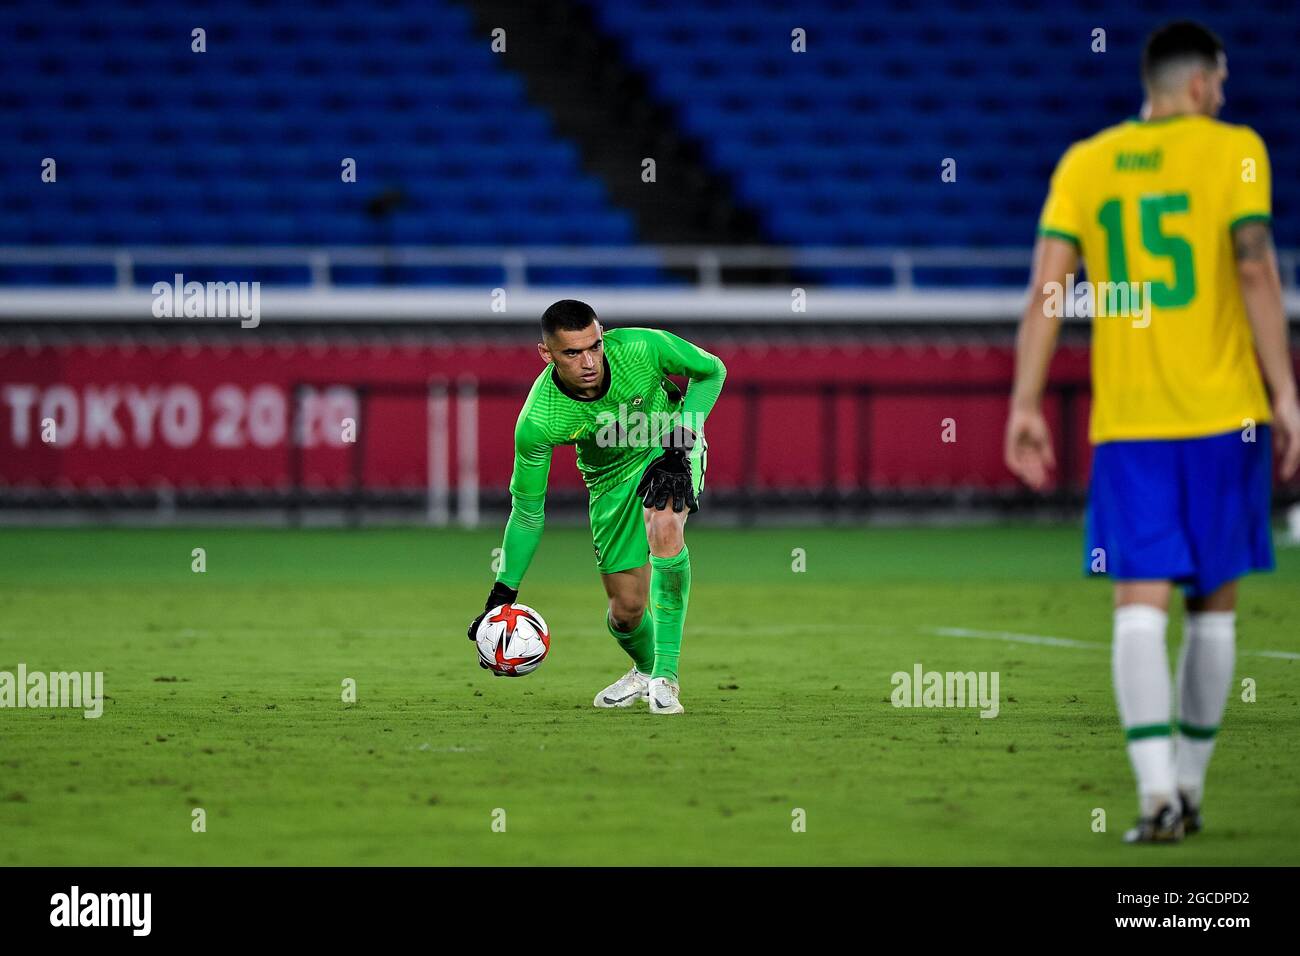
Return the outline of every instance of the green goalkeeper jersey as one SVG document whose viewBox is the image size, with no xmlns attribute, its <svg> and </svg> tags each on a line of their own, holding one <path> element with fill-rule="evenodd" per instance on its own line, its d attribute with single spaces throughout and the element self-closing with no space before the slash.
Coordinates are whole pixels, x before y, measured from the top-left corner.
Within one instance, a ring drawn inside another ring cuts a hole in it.
<svg viewBox="0 0 1300 956">
<path fill-rule="evenodd" d="M 553 448 L 559 445 L 575 445 L 578 467 L 590 494 L 594 497 L 640 473 L 660 451 L 665 434 L 679 423 L 701 434 L 704 420 L 719 396 L 727 370 L 720 359 L 669 332 L 639 328 L 605 330 L 602 337 L 605 368 L 602 394 L 592 399 L 577 398 L 560 383 L 553 367 L 548 365 L 534 382 L 516 423 L 514 467 L 510 484 L 512 507 L 505 534 L 503 560 L 497 580 L 517 589 L 542 533 L 545 495 Z M 671 374 L 687 376 L 692 381 L 684 396 L 667 377 Z"/>
</svg>

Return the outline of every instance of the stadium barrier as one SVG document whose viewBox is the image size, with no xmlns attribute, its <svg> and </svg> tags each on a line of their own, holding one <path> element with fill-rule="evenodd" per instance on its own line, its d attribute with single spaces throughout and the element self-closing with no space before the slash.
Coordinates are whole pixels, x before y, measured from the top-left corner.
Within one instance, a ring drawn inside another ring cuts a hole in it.
<svg viewBox="0 0 1300 956">
<path fill-rule="evenodd" d="M 7 285 L 0 299 L 0 323 L 112 322 L 155 323 L 153 283 L 180 275 L 188 281 L 241 280 L 261 283 L 261 318 L 268 323 L 322 324 L 467 322 L 531 323 L 556 298 L 575 297 L 599 303 L 599 314 L 612 321 L 647 322 L 822 325 L 904 321 L 937 324 L 1015 321 L 1023 304 L 1031 251 L 1023 248 L 901 248 L 639 245 L 623 247 L 428 247 L 398 246 L 322 247 L 266 246 L 198 247 L 0 247 L 0 267 L 101 269 L 102 284 L 35 288 Z M 490 272 L 493 280 L 472 285 L 403 283 L 404 270 Z M 1278 250 L 1287 314 L 1300 317 L 1299 250 Z M 579 287 L 538 283 L 539 270 L 566 268 L 610 273 L 611 284 Z M 615 271 L 636 269 L 687 272 L 693 279 L 682 289 L 669 284 L 631 287 Z M 737 284 L 729 276 L 750 276 L 758 268 L 792 280 L 767 286 Z M 378 270 L 385 280 L 340 283 L 340 270 Z M 198 325 L 229 326 L 227 314 L 186 316 L 183 321 Z M 791 304 L 795 288 L 803 294 L 797 308 Z"/>
<path fill-rule="evenodd" d="M 1023 288 L 989 281 L 1026 271 L 1027 249 L 884 249 L 638 246 L 625 248 L 0 248 L 0 264 L 107 264 L 112 278 L 106 287 L 11 288 L 0 299 L 0 447 L 0 512 L 79 506 L 284 508 L 300 519 L 313 507 L 335 507 L 359 521 L 368 508 L 393 506 L 437 525 L 476 522 L 483 510 L 506 504 L 514 416 L 539 366 L 529 345 L 537 316 L 558 297 L 590 300 L 607 325 L 643 324 L 676 329 L 723 357 L 730 371 L 724 398 L 710 420 L 710 499 L 750 521 L 767 508 L 809 507 L 831 516 L 902 504 L 1078 507 L 1089 467 L 1086 316 L 1068 316 L 1046 406 L 1056 427 L 1061 480 L 1041 499 L 1021 488 L 1001 464 L 1001 433 L 1013 362 L 1010 338 L 1025 297 Z M 158 318 L 152 290 L 138 283 L 164 266 L 184 270 L 302 269 L 301 284 L 267 284 L 257 329 L 223 314 Z M 502 287 L 340 286 L 339 270 L 372 265 L 495 267 Z M 616 268 L 646 265 L 692 271 L 689 287 L 563 287 L 534 285 L 536 271 L 552 267 Z M 578 511 L 584 498 L 569 449 L 558 449 L 550 501 Z M 753 267 L 783 268 L 815 279 L 805 287 L 734 285 L 728 277 Z M 856 287 L 817 284 L 817 270 L 883 271 L 879 285 Z M 1300 316 L 1296 251 L 1280 252 L 1288 313 Z M 1277 489 L 1280 502 L 1297 499 L 1295 485 Z M 352 417 L 356 435 L 344 441 L 342 420 Z M 940 436 L 945 421 L 952 421 L 953 441 Z"/>
<path fill-rule="evenodd" d="M 0 509 L 104 503 L 171 509 L 196 505 L 287 508 L 299 520 L 314 507 L 340 508 L 357 521 L 371 508 L 392 507 L 435 524 L 476 524 L 485 510 L 506 504 L 515 417 L 540 363 L 525 343 L 481 340 L 439 344 L 287 339 L 253 344 L 233 336 L 216 342 L 0 345 Z M 700 341 L 728 365 L 728 384 L 708 424 L 711 449 L 708 493 L 715 504 L 754 521 L 764 509 L 795 506 L 846 517 L 897 504 L 1026 506 L 1041 501 L 1020 488 L 1001 463 L 1002 432 L 1013 354 L 1010 346 L 917 339 L 887 346 L 854 339 L 730 338 Z M 1077 507 L 1089 466 L 1087 349 L 1069 344 L 1058 352 L 1045 407 L 1058 444 L 1059 480 L 1045 501 Z M 559 448 L 551 472 L 552 503 L 578 510 L 584 497 L 570 448 Z M 1295 500 L 1293 485 L 1278 489 L 1279 501 Z"/>
<path fill-rule="evenodd" d="M 297 382 L 291 388 L 298 421 L 293 430 L 298 439 L 287 444 L 291 521 L 301 523 L 307 502 L 327 500 L 346 509 L 349 522 L 359 525 L 368 507 L 379 507 L 403 497 L 413 504 L 414 489 L 367 488 L 364 432 L 369 401 L 387 399 L 426 400 L 427 469 L 424 496 L 426 522 L 433 526 L 447 526 L 453 519 L 451 504 L 454 489 L 456 523 L 464 527 L 478 527 L 483 480 L 479 472 L 479 396 L 507 398 L 522 404 L 528 386 L 488 384 L 467 377 L 453 385 L 445 378 L 435 378 L 425 386 L 363 382 L 347 386 L 355 398 L 358 439 L 349 445 L 346 488 L 303 473 L 305 422 L 312 395 L 338 384 Z M 742 438 L 739 482 L 716 488 L 713 480 L 708 487 L 711 498 L 720 492 L 727 505 L 737 511 L 742 523 L 754 523 L 759 508 L 792 504 L 815 508 L 832 517 L 841 512 L 869 511 L 878 506 L 941 501 L 946 489 L 965 502 L 1016 499 L 1015 490 L 996 486 L 926 489 L 923 484 L 902 488 L 880 488 L 861 481 L 846 484 L 841 475 L 842 445 L 832 440 L 820 441 L 820 481 L 793 489 L 761 486 L 759 459 L 765 440 L 760 424 L 760 403 L 772 399 L 815 399 L 818 412 L 809 430 L 826 437 L 838 433 L 836 418 L 847 399 L 863 432 L 856 440 L 854 468 L 859 476 L 872 472 L 869 405 L 877 399 L 977 397 L 1003 403 L 1006 389 L 998 383 L 919 383 L 876 386 L 846 382 L 823 385 L 813 382 L 775 382 L 742 384 L 727 397 L 733 406 L 738 403 Z M 1054 430 L 1060 450 L 1060 482 L 1044 500 L 1058 504 L 1078 504 L 1084 488 L 1087 470 L 1080 467 L 1080 402 L 1087 398 L 1087 389 L 1071 382 L 1050 384 L 1047 405 L 1055 409 Z M 456 407 L 456 481 L 451 483 L 451 403 Z M 505 500 L 504 488 L 489 489 L 495 503 Z"/>
</svg>

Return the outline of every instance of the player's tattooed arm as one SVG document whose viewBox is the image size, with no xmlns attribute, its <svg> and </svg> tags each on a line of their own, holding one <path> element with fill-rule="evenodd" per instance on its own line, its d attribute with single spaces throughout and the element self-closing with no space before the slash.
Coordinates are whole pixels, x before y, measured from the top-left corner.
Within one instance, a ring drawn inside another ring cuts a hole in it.
<svg viewBox="0 0 1300 956">
<path fill-rule="evenodd" d="M 1053 289 L 1063 288 L 1070 274 L 1077 272 L 1079 264 L 1078 248 L 1073 242 L 1054 236 L 1040 236 L 1034 247 L 1031 287 L 1017 333 L 1014 381 L 1004 443 L 1004 461 L 1011 472 L 1036 491 L 1045 488 L 1055 464 L 1052 436 L 1041 406 L 1049 368 L 1059 334 L 1060 316 L 1052 303 Z"/>
<path fill-rule="evenodd" d="M 1239 225 L 1232 234 L 1240 292 L 1250 325 L 1261 370 L 1272 397 L 1273 433 L 1275 438 L 1279 473 L 1285 481 L 1300 468 L 1300 413 L 1280 278 L 1269 225 L 1264 221 L 1256 220 Z"/>
<path fill-rule="evenodd" d="M 1238 226 L 1233 232 L 1234 255 L 1238 262 L 1268 262 L 1273 259 L 1274 251 L 1271 228 L 1266 221 L 1251 221 Z"/>
</svg>

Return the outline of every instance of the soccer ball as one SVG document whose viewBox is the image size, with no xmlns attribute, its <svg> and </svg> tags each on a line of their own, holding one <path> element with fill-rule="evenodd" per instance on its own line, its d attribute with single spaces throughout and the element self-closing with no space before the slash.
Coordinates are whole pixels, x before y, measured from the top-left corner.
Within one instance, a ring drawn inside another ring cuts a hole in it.
<svg viewBox="0 0 1300 956">
<path fill-rule="evenodd" d="M 483 618 L 476 632 L 476 644 L 481 666 L 492 671 L 497 676 L 515 677 L 527 675 L 538 668 L 546 658 L 550 645 L 550 635 L 545 621 L 535 609 L 521 604 L 504 604 L 494 608 Z"/>
</svg>

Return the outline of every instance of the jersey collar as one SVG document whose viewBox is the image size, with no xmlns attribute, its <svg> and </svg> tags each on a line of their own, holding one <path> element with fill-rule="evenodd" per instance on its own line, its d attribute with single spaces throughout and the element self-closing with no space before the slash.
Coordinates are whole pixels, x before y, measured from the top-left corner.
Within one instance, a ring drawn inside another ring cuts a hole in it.
<svg viewBox="0 0 1300 956">
<path fill-rule="evenodd" d="M 598 401 L 608 393 L 611 381 L 611 372 L 607 354 L 602 352 L 604 371 L 602 385 L 598 394 L 589 398 L 582 397 L 572 392 L 563 383 L 558 375 L 558 370 L 552 365 L 552 381 L 563 395 L 575 401 L 587 403 Z"/>
<path fill-rule="evenodd" d="M 1195 116 L 1201 114 L 1187 113 L 1176 113 L 1154 119 L 1145 119 L 1140 116 L 1131 117 L 1129 122 L 1140 125 L 1158 125 Z"/>
</svg>

